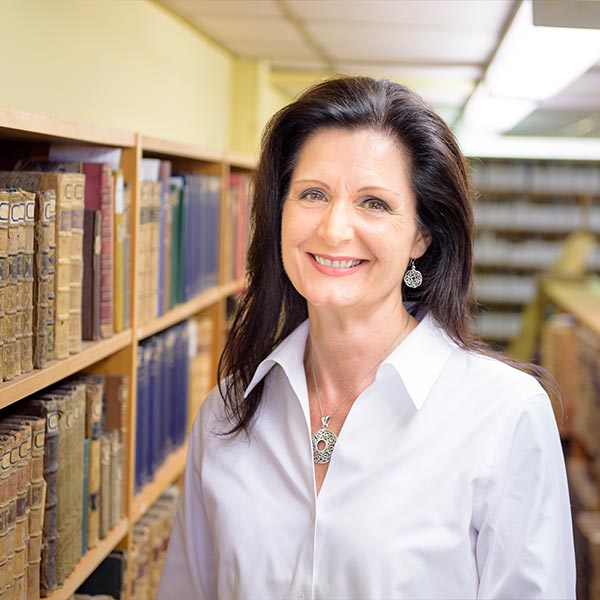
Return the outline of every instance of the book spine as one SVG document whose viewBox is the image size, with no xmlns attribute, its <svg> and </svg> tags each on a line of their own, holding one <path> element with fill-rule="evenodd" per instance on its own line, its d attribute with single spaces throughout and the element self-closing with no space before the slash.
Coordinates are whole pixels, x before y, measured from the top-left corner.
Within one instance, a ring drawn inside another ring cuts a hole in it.
<svg viewBox="0 0 600 600">
<path fill-rule="evenodd" d="M 82 301 L 82 340 L 93 340 L 93 290 L 94 238 L 94 223 L 95 211 L 88 209 L 84 209 L 84 224 L 83 228 L 84 232 L 83 243 L 83 278 Z"/>
<path fill-rule="evenodd" d="M 83 269 L 83 232 L 85 181 L 85 174 L 68 174 L 72 181 L 70 190 L 72 194 L 71 199 L 71 208 L 70 273 L 69 334 L 69 354 L 75 354 L 81 351 L 81 343 L 82 339 L 81 328 L 82 285 Z"/>
<path fill-rule="evenodd" d="M 35 196 L 34 237 L 33 286 L 33 315 L 32 319 L 33 337 L 33 353 L 32 360 L 34 368 L 43 368 L 47 360 L 48 352 L 48 312 L 49 290 L 48 286 L 49 258 L 49 232 L 51 224 L 49 216 L 50 211 L 55 212 L 55 197 L 48 194 L 37 192 Z"/>
<path fill-rule="evenodd" d="M 114 335 L 113 308 L 113 272 L 114 206 L 112 172 L 110 165 L 106 164 L 102 167 L 101 190 L 102 213 L 101 236 L 101 282 L 100 305 L 100 322 L 101 336 L 105 338 Z"/>
<path fill-rule="evenodd" d="M 12 436 L 4 436 L 0 435 L 0 590 L 4 590 L 9 583 L 12 587 L 12 572 L 7 571 L 9 567 L 8 558 L 14 546 L 13 538 L 14 534 L 12 530 L 9 538 L 9 523 L 11 519 L 11 510 L 12 512 L 12 527 L 14 530 L 14 520 L 16 516 L 16 490 L 11 490 L 9 486 L 12 480 L 12 470 L 10 458 L 12 446 L 14 439 Z"/>
<path fill-rule="evenodd" d="M 6 517 L 7 521 L 5 529 L 6 533 L 4 537 L 4 549 L 0 551 L 0 555 L 5 556 L 0 573 L 0 580 L 12 598 L 15 566 L 16 515 L 17 511 L 17 501 L 18 451 L 19 441 L 16 435 L 10 432 L 0 432 L 0 448 L 3 444 L 5 450 L 3 457 L 3 464 L 7 469 L 8 473 L 3 483 L 3 498 L 7 500 Z"/>
<path fill-rule="evenodd" d="M 123 298 L 123 329 L 130 327 L 131 317 L 131 283 L 132 279 L 131 272 L 131 188 L 125 183 L 124 192 L 123 235 L 123 276 L 122 280 Z"/>
<path fill-rule="evenodd" d="M 22 348 L 24 332 L 24 314 L 25 310 L 24 303 L 24 258 L 25 246 L 24 223 L 24 202 L 21 190 L 11 192 L 11 209 L 16 215 L 17 227 L 16 282 L 17 280 L 16 295 L 15 339 L 15 362 L 17 375 L 23 374 L 23 366 L 21 362 Z"/>
<path fill-rule="evenodd" d="M 100 539 L 105 538 L 110 529 L 111 484 L 110 479 L 110 466 L 111 456 L 110 449 L 111 445 L 110 434 L 104 430 L 101 435 L 101 479 L 100 526 Z"/>
<path fill-rule="evenodd" d="M 48 227 L 45 231 L 47 236 L 48 258 L 48 297 L 47 320 L 47 337 L 46 341 L 47 347 L 47 351 L 46 360 L 52 360 L 55 356 L 55 326 L 56 304 L 56 243 L 57 227 L 56 223 L 57 219 L 56 208 L 56 191 L 52 189 L 41 192 L 43 198 L 44 212 L 44 220 L 48 222 Z"/>
<path fill-rule="evenodd" d="M 160 226 L 161 220 L 161 182 L 153 182 L 152 187 L 151 228 L 151 271 L 152 275 L 151 280 L 151 318 L 155 318 L 160 314 L 159 309 L 159 296 L 161 292 L 159 281 L 162 277 L 161 248 Z"/>
<path fill-rule="evenodd" d="M 124 230 L 125 226 L 124 221 L 124 191 L 123 174 L 120 172 L 113 172 L 115 209 L 114 216 L 114 279 L 113 283 L 114 291 L 114 329 L 116 333 L 124 330 L 124 290 L 122 284 L 124 280 L 124 250 L 125 234 Z"/>
<path fill-rule="evenodd" d="M 83 453 L 84 464 L 83 469 L 83 491 L 82 514 L 81 546 L 82 555 L 86 553 L 88 549 L 88 507 L 89 489 L 88 485 L 89 479 L 89 444 L 90 440 L 87 436 L 84 440 Z"/>
<path fill-rule="evenodd" d="M 73 399 L 74 403 L 73 444 L 73 470 L 72 474 L 73 482 L 73 534 L 71 540 L 71 572 L 82 557 L 82 550 L 83 506 L 84 447 L 86 416 L 86 386 L 82 382 L 74 386 L 74 392 Z"/>
<path fill-rule="evenodd" d="M 5 358 L 4 371 L 4 380 L 10 380 L 20 373 L 20 358 L 17 362 L 17 327 L 19 294 L 20 290 L 18 282 L 19 225 L 20 199 L 17 204 L 17 199 L 21 195 L 15 192 L 9 192 L 8 259 L 8 276 L 6 280 L 4 301 L 5 325 L 4 354 Z"/>
<path fill-rule="evenodd" d="M 97 544 L 100 538 L 100 474 L 101 464 L 100 439 L 102 424 L 102 401 L 104 390 L 104 382 L 102 378 L 86 381 L 86 435 L 89 441 L 88 480 L 88 496 L 86 501 L 87 509 L 87 530 L 88 548 L 91 548 Z"/>
<path fill-rule="evenodd" d="M 35 193 L 22 191 L 23 211 L 23 273 L 22 296 L 23 313 L 22 318 L 21 363 L 22 373 L 33 371 L 33 296 L 34 276 L 33 271 L 34 249 L 35 197 Z"/>
<path fill-rule="evenodd" d="M 4 341 L 6 337 L 6 308 L 8 269 L 8 239 L 9 217 L 9 193 L 6 191 L 0 191 L 0 381 L 4 380 L 5 366 L 5 362 Z"/>
<path fill-rule="evenodd" d="M 119 441 L 120 433 L 117 429 L 109 431 L 110 462 L 109 479 L 110 486 L 109 513 L 109 530 L 117 525 L 121 517 L 120 511 L 121 505 L 122 483 L 122 454 L 120 440 Z"/>
<path fill-rule="evenodd" d="M 70 329 L 69 325 L 71 296 L 71 242 L 72 216 L 71 212 L 72 204 L 72 185 L 67 178 L 68 173 L 55 176 L 46 189 L 51 189 L 53 184 L 56 185 L 56 232 L 55 277 L 55 303 L 54 320 L 55 324 L 54 339 L 54 358 L 60 359 L 69 357 L 69 335 Z"/>
</svg>

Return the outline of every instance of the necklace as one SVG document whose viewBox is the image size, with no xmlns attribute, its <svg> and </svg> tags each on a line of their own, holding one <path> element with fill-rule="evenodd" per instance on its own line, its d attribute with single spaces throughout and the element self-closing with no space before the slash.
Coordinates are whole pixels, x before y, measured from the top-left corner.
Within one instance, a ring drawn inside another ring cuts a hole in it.
<svg viewBox="0 0 600 600">
<path fill-rule="evenodd" d="M 333 450 L 337 441 L 337 436 L 328 427 L 331 419 L 336 413 L 346 402 L 360 385 L 383 361 L 391 352 L 392 350 L 399 342 L 406 330 L 410 321 L 410 316 L 407 312 L 407 318 L 406 322 L 398 336 L 386 350 L 382 356 L 377 362 L 351 389 L 345 396 L 340 403 L 330 415 L 325 415 L 321 403 L 312 351 L 310 355 L 311 359 L 311 367 L 316 394 L 321 416 L 322 427 L 312 436 L 312 443 L 313 459 L 315 463 L 322 464 L 327 464 L 331 459 Z M 320 443 L 325 445 L 319 448 Z"/>
</svg>

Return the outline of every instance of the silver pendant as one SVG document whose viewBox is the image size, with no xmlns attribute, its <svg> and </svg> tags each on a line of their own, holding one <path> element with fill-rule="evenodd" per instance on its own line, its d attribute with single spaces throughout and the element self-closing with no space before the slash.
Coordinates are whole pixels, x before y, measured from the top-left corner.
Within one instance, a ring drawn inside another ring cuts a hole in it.
<svg viewBox="0 0 600 600">
<path fill-rule="evenodd" d="M 330 417 L 322 417 L 323 427 L 314 434 L 312 438 L 313 459 L 315 463 L 322 464 L 328 463 L 331 459 L 334 447 L 338 438 L 328 427 Z M 321 448 L 318 447 L 320 443 L 325 445 Z"/>
</svg>

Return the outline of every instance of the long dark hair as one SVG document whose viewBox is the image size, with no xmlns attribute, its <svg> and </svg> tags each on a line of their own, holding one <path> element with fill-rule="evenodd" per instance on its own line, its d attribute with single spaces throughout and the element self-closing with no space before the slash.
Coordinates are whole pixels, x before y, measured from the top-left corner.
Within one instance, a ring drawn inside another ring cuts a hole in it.
<svg viewBox="0 0 600 600">
<path fill-rule="evenodd" d="M 288 192 L 291 176 L 305 142 L 313 134 L 326 128 L 339 128 L 348 130 L 369 129 L 390 135 L 408 155 L 410 181 L 416 200 L 417 221 L 420 227 L 431 235 L 431 242 L 426 252 L 418 261 L 418 268 L 425 275 L 420 288 L 404 290 L 404 299 L 410 302 L 412 314 L 429 312 L 456 343 L 467 349 L 490 353 L 470 332 L 473 219 L 468 167 L 450 128 L 419 96 L 404 86 L 392 82 L 364 77 L 344 77 L 325 81 L 307 90 L 298 99 L 275 114 L 268 123 L 264 132 L 252 193 L 251 234 L 247 262 L 248 289 L 239 306 L 218 367 L 219 387 L 231 425 L 230 433 L 247 431 L 261 400 L 263 385 L 262 380 L 244 400 L 243 394 L 260 362 L 307 317 L 306 301 L 293 287 L 284 270 L 281 258 L 281 225 L 283 204 Z"/>
</svg>

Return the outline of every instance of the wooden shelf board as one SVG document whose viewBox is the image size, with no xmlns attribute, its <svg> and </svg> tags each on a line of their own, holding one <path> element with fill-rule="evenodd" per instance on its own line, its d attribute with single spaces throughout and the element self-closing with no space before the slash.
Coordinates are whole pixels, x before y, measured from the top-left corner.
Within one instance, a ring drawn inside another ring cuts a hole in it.
<svg viewBox="0 0 600 600">
<path fill-rule="evenodd" d="M 73 141 L 117 147 L 133 147 L 135 143 L 135 134 L 130 132 L 74 123 L 55 118 L 43 116 L 11 109 L 0 108 L 0 137 L 5 139 L 47 141 Z"/>
<path fill-rule="evenodd" d="M 8 382 L 0 383 L 0 409 L 10 405 L 19 400 L 59 381 L 89 366 L 126 347 L 132 343 L 132 330 L 128 329 L 109 338 L 92 342 L 83 342 L 81 352 L 64 359 L 50 361 L 44 369 L 36 369 L 30 372 L 19 376 Z"/>
<path fill-rule="evenodd" d="M 47 600 L 68 600 L 75 592 L 79 587 L 96 568 L 110 553 L 125 536 L 128 530 L 128 520 L 125 518 L 120 521 L 108 534 L 104 539 L 100 540 L 98 544 L 84 555 L 80 560 L 71 574 L 65 581 L 62 587 L 54 592 Z"/>
<path fill-rule="evenodd" d="M 184 473 L 187 453 L 187 441 L 184 445 L 170 454 L 156 472 L 153 480 L 145 485 L 139 493 L 135 495 L 133 502 L 133 523 L 137 522 L 157 500 L 166 488 L 179 478 Z"/>
<path fill-rule="evenodd" d="M 223 157 L 224 162 L 230 165 L 231 167 L 241 169 L 252 171 L 256 168 L 256 161 L 253 157 L 245 155 L 234 153 L 225 153 Z"/>
<path fill-rule="evenodd" d="M 161 139 L 156 137 L 143 135 L 141 136 L 142 152 L 154 153 L 166 156 L 173 156 L 192 159 L 209 162 L 222 162 L 222 154 L 214 152 L 189 144 Z"/>
<path fill-rule="evenodd" d="M 544 279 L 541 285 L 544 296 L 558 307 L 572 315 L 581 323 L 600 336 L 600 283 L 587 280 L 574 281 L 554 279 Z"/>
<path fill-rule="evenodd" d="M 201 293 L 195 298 L 187 302 L 177 306 L 163 315 L 142 326 L 138 327 L 137 332 L 137 336 L 138 340 L 142 340 L 184 320 L 212 305 L 220 300 L 241 290 L 243 286 L 243 281 L 239 280 L 211 288 Z"/>
</svg>

